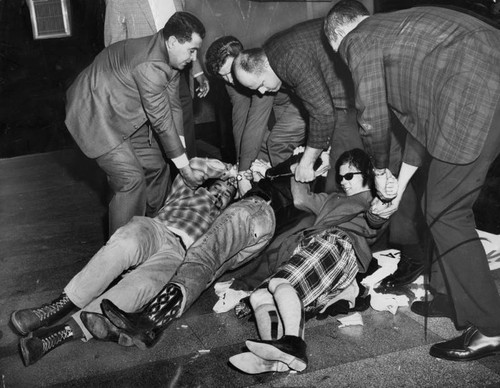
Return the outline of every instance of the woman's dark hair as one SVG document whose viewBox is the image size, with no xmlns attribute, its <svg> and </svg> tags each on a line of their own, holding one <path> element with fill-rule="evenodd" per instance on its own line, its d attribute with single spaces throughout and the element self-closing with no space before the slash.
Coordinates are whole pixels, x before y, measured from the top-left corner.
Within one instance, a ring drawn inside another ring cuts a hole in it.
<svg viewBox="0 0 500 388">
<path fill-rule="evenodd" d="M 345 164 L 349 164 L 351 165 L 360 171 L 363 178 L 363 184 L 368 186 L 372 191 L 374 186 L 374 180 L 373 165 L 370 158 L 364 150 L 357 148 L 350 150 L 345 152 L 341 154 L 337 161 L 335 166 L 335 170 L 336 176 L 338 181 L 340 174 L 340 167 Z"/>
<path fill-rule="evenodd" d="M 166 41 L 171 36 L 175 36 L 178 41 L 182 44 L 186 42 L 190 42 L 192 39 L 192 34 L 196 33 L 203 39 L 205 36 L 205 28 L 201 21 L 195 16 L 187 12 L 175 12 L 170 18 L 165 25 L 163 29 L 163 36 Z"/>
<path fill-rule="evenodd" d="M 243 45 L 238 39 L 233 36 L 224 36 L 219 38 L 212 43 L 207 50 L 205 56 L 205 66 L 208 73 L 215 77 L 220 77 L 219 72 L 228 57 L 236 57 L 243 49 Z"/>
</svg>

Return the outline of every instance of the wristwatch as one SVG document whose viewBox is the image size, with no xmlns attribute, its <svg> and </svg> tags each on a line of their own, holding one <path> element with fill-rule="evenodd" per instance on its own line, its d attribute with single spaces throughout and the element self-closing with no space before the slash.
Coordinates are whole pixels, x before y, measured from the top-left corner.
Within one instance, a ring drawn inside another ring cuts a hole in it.
<svg viewBox="0 0 500 388">
<path fill-rule="evenodd" d="M 242 175 L 238 173 L 236 176 L 236 179 L 239 183 L 239 181 L 243 180 L 243 176 Z"/>
</svg>

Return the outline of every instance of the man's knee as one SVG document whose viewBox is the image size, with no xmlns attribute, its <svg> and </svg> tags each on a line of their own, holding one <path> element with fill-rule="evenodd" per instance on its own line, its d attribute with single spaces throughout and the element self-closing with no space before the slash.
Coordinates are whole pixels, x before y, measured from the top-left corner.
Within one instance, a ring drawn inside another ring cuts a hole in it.
<svg viewBox="0 0 500 388">
<path fill-rule="evenodd" d="M 146 178 L 143 172 L 138 170 L 136 171 L 130 171 L 124 172 L 116 176 L 108 177 L 108 181 L 110 186 L 114 192 L 125 192 L 142 191 L 146 189 Z"/>
</svg>

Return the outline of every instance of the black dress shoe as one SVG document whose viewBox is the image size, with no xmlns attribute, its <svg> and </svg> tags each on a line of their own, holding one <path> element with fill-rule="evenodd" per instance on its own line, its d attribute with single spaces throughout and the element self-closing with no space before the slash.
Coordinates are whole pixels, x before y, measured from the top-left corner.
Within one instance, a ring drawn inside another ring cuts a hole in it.
<svg viewBox="0 0 500 388">
<path fill-rule="evenodd" d="M 108 319 L 104 315 L 92 312 L 82 311 L 80 314 L 80 318 L 85 326 L 95 339 L 103 341 L 108 341 L 115 342 L 123 346 L 133 346 L 134 344 L 130 334 L 117 327 Z"/>
<path fill-rule="evenodd" d="M 307 366 L 306 344 L 302 338 L 295 336 L 286 335 L 277 340 L 247 340 L 246 343 L 247 348 L 254 354 L 265 360 L 276 361 L 280 361 L 288 365 L 292 369 L 298 371 L 303 371 Z"/>
<path fill-rule="evenodd" d="M 395 287 L 399 287 L 413 283 L 423 272 L 424 268 L 423 264 L 411 260 L 407 258 L 406 259 L 402 257 L 397 269 L 392 275 L 390 275 L 383 280 L 380 285 L 385 288 Z"/>
<path fill-rule="evenodd" d="M 416 301 L 412 303 L 411 307 L 411 311 L 421 316 L 429 318 L 438 317 L 443 317 L 453 319 L 454 315 L 448 296 L 443 294 L 437 294 L 432 301 Z"/>
<path fill-rule="evenodd" d="M 471 326 L 465 330 L 462 335 L 454 339 L 433 345 L 430 349 L 430 355 L 439 358 L 454 361 L 470 361 L 482 358 L 491 355 L 500 354 L 500 336 L 488 337 L 479 332 L 478 328 Z"/>
</svg>

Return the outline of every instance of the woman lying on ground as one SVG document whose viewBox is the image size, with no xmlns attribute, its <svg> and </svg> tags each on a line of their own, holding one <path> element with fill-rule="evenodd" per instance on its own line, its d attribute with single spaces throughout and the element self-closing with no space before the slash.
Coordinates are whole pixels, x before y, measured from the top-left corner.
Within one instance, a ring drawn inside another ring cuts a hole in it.
<svg viewBox="0 0 500 388">
<path fill-rule="evenodd" d="M 266 279 L 251 295 L 250 299 L 261 340 L 246 340 L 246 346 L 250 351 L 233 356 L 229 360 L 232 365 L 244 372 L 252 374 L 274 371 L 303 370 L 307 367 L 306 344 L 304 340 L 304 308 L 320 311 L 339 299 L 341 294 L 352 300 L 357 296 L 358 289 L 355 278 L 358 271 L 365 272 L 372 257 L 369 245 L 376 238 L 377 233 L 388 220 L 381 217 L 385 205 L 378 201 L 372 205 L 373 195 L 373 167 L 367 154 L 358 148 L 341 154 L 336 164 L 336 175 L 344 193 L 311 193 L 308 185 L 296 182 L 292 177 L 292 190 L 295 207 L 316 214 L 316 220 L 313 226 L 291 236 L 282 244 L 279 255 L 291 258 L 280 266 L 275 274 Z M 387 182 L 386 190 L 388 194 L 397 194 L 397 181 L 392 176 Z"/>
</svg>

